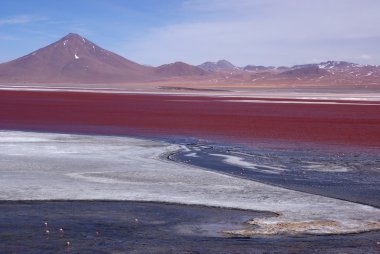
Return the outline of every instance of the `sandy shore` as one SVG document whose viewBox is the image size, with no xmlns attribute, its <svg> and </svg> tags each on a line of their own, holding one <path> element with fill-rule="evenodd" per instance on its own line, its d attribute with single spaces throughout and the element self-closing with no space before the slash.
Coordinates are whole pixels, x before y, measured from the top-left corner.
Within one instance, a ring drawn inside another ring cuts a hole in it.
<svg viewBox="0 0 380 254">
<path fill-rule="evenodd" d="M 125 200 L 166 202 L 184 204 L 190 204 L 275 212 L 280 216 L 260 219 L 250 222 L 258 226 L 249 232 L 229 232 L 239 234 L 250 234 L 304 233 L 319 234 L 361 232 L 380 228 L 380 210 L 373 207 L 285 189 L 204 170 L 200 168 L 182 165 L 162 159 L 162 155 L 182 148 L 177 145 L 171 145 L 167 143 L 121 137 L 74 135 L 1 131 L 0 136 L 0 200 L 48 200 L 52 199 L 77 200 Z"/>
</svg>

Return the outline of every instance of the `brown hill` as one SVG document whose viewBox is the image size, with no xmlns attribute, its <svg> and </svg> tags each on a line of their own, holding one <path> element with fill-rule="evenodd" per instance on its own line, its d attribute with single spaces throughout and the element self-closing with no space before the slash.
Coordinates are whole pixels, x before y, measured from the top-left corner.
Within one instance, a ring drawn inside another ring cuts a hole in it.
<svg viewBox="0 0 380 254">
<path fill-rule="evenodd" d="M 131 61 L 104 49 L 77 34 L 70 33 L 58 41 L 27 55 L 12 61 L 6 63 L 0 64 L 0 82 L 21 83 L 27 82 L 36 83 L 89 83 L 108 82 L 131 81 L 141 81 L 153 79 L 154 74 L 154 68 L 141 65 Z"/>
<path fill-rule="evenodd" d="M 220 60 L 216 62 L 206 62 L 200 65 L 197 66 L 202 69 L 208 71 L 213 71 L 213 72 L 217 71 L 226 72 L 230 72 L 235 70 L 239 68 L 233 65 L 233 64 L 226 60 Z"/>
<path fill-rule="evenodd" d="M 176 62 L 174 63 L 161 65 L 155 69 L 155 73 L 159 75 L 160 76 L 167 77 L 188 76 L 202 76 L 207 74 L 208 72 L 196 66 L 191 65 L 181 62 Z"/>
<path fill-rule="evenodd" d="M 248 65 L 243 68 L 246 71 L 266 71 L 275 69 L 275 67 L 271 66 L 262 66 L 258 65 L 260 66 L 254 65 Z"/>
<path fill-rule="evenodd" d="M 318 66 L 314 65 L 303 65 L 305 66 L 300 66 L 296 68 L 282 72 L 280 75 L 285 77 L 292 78 L 297 78 L 301 77 L 306 78 L 310 78 L 319 77 L 323 75 L 327 75 L 328 73 L 328 71 L 319 68 Z"/>
</svg>

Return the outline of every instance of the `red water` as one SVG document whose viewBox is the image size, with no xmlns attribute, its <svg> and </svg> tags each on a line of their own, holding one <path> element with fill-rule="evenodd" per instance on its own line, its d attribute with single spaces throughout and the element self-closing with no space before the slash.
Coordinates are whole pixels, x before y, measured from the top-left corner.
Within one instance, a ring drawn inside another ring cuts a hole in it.
<svg viewBox="0 0 380 254">
<path fill-rule="evenodd" d="M 227 98 L 192 96 L 146 95 L 60 92 L 0 91 L 0 129 L 20 129 L 48 131 L 61 131 L 132 135 L 137 133 L 152 135 L 181 135 L 199 137 L 213 137 L 243 143 L 253 143 L 259 139 L 290 141 L 315 142 L 326 144 L 353 145 L 375 147 L 380 147 L 380 103 L 374 103 L 370 105 L 318 104 L 266 103 L 226 102 Z"/>
</svg>

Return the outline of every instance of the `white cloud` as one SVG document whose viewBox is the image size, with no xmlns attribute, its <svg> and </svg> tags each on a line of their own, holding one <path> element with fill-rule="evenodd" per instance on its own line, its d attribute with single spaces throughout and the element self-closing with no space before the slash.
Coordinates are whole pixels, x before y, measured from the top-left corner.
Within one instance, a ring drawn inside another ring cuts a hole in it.
<svg viewBox="0 0 380 254">
<path fill-rule="evenodd" d="M 17 40 L 17 38 L 13 36 L 7 35 L 0 35 L 0 40 L 6 40 L 10 41 L 13 40 Z"/>
<path fill-rule="evenodd" d="M 287 65 L 305 62 L 309 59 L 321 58 L 342 60 L 360 54 L 360 45 L 375 38 L 380 38 L 380 31 L 378 27 L 380 20 L 378 13 L 380 9 L 380 1 L 372 0 L 321 0 L 317 1 L 305 0 L 301 1 L 293 0 L 237 0 L 233 1 L 225 0 L 186 0 L 183 5 L 183 12 L 187 13 L 190 18 L 183 22 L 153 29 L 145 35 L 134 40 L 129 40 L 125 48 L 126 56 L 139 61 L 156 65 L 177 60 L 182 60 L 196 65 L 207 60 L 227 59 L 240 65 L 250 64 Z M 361 58 L 362 61 L 375 60 L 367 58 Z M 378 48 L 370 48 L 369 52 L 376 50 Z"/>
<path fill-rule="evenodd" d="M 49 20 L 45 17 L 40 17 L 24 15 L 18 15 L 20 16 L 16 16 L 5 19 L 0 19 L 0 25 L 10 25 L 25 24 L 42 21 L 44 21 Z"/>
<path fill-rule="evenodd" d="M 219 12 L 217 13 L 224 12 L 237 12 L 241 13 L 254 8 L 267 5 L 271 5 L 272 0 L 261 1 L 253 0 L 236 0 L 232 1 L 228 0 L 206 0 L 208 1 L 200 0 L 187 0 L 183 2 L 183 7 L 190 10 L 204 12 Z"/>
<path fill-rule="evenodd" d="M 371 55 L 365 54 L 363 54 L 357 57 L 360 59 L 367 60 L 369 60 L 373 58 Z"/>
</svg>

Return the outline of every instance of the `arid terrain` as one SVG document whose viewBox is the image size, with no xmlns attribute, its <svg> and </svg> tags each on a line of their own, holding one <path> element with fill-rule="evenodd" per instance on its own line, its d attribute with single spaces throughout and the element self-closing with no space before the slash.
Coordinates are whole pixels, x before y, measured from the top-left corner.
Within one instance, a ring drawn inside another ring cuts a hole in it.
<svg viewBox="0 0 380 254">
<path fill-rule="evenodd" d="M 156 253 L 170 249 L 175 253 L 207 252 L 212 253 L 251 253 L 253 244 L 258 252 L 351 253 L 376 253 L 379 249 L 380 215 L 378 194 L 380 134 L 380 67 L 337 61 L 282 67 L 249 65 L 240 68 L 225 60 L 204 63 L 197 66 L 176 62 L 155 67 L 138 64 L 98 46 L 80 35 L 71 33 L 58 41 L 22 57 L 0 65 L 0 207 L 6 210 L 0 219 L 0 247 L 10 252 L 68 251 L 113 253 L 126 251 Z M 179 239 L 181 245 L 175 244 L 173 239 Z"/>
</svg>

